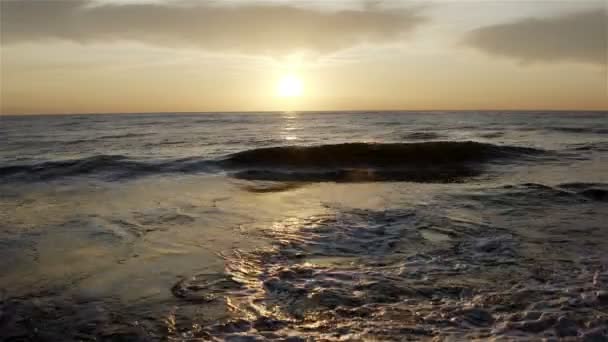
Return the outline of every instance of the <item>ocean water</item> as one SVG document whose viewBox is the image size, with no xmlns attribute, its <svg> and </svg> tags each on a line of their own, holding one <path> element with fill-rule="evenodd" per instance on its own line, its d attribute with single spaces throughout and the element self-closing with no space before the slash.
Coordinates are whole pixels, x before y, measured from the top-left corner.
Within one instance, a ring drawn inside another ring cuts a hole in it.
<svg viewBox="0 0 608 342">
<path fill-rule="evenodd" d="M 499 338 L 521 340 L 565 337 L 603 341 L 608 338 L 608 112 L 381 112 L 303 113 L 260 113 L 89 115 L 21 117 L 0 117 L 0 340 L 71 341 L 103 340 L 182 341 L 208 340 L 454 340 Z"/>
</svg>

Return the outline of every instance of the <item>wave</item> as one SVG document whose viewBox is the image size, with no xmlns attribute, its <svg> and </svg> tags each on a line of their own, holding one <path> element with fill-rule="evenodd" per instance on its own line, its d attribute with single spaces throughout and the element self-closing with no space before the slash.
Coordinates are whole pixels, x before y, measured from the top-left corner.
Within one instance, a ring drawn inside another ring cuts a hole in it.
<svg viewBox="0 0 608 342">
<path fill-rule="evenodd" d="M 465 166 L 445 168 L 430 168 L 423 167 L 408 169 L 385 170 L 379 169 L 344 169 L 311 171 L 267 170 L 245 170 L 236 172 L 232 174 L 233 178 L 255 181 L 294 182 L 330 182 L 345 183 L 368 182 L 399 181 L 403 181 L 425 183 L 459 183 L 481 174 L 483 170 Z"/>
<path fill-rule="evenodd" d="M 202 171 L 209 165 L 208 161 L 192 158 L 163 161 L 136 161 L 122 155 L 97 155 L 78 159 L 44 162 L 33 164 L 25 164 L 0 167 L 0 179 L 28 181 L 47 181 L 66 177 L 89 176 L 95 175 L 114 180 L 163 173 L 192 173 Z"/>
<path fill-rule="evenodd" d="M 224 167 L 235 170 L 233 176 L 240 179 L 274 181 L 296 181 L 313 182 L 324 181 L 349 182 L 394 181 L 431 182 L 459 182 L 480 175 L 483 171 L 483 164 L 492 160 L 522 158 L 543 153 L 543 151 L 531 148 L 510 146 L 504 146 L 468 141 L 464 142 L 439 141 L 433 142 L 380 144 L 376 143 L 353 143 L 313 146 L 295 146 L 273 147 L 250 150 L 233 154 L 222 162 Z"/>
<path fill-rule="evenodd" d="M 126 133 L 124 134 L 106 135 L 98 137 L 96 140 L 114 139 L 131 138 L 136 137 L 140 137 L 153 135 L 156 133 Z"/>
<path fill-rule="evenodd" d="M 75 145 L 87 143 L 94 142 L 98 140 L 96 139 L 78 139 L 74 140 L 71 140 L 63 142 L 62 143 L 66 145 Z"/>
<path fill-rule="evenodd" d="M 494 138 L 498 138 L 504 136 L 504 132 L 498 131 L 494 131 L 496 132 L 487 132 L 479 135 L 480 137 L 489 139 Z"/>
<path fill-rule="evenodd" d="M 462 142 L 452 141 L 437 141 L 435 142 L 405 143 L 350 143 L 313 146 L 289 146 L 254 149 L 234 154 L 223 162 L 228 166 L 259 166 L 282 167 L 300 167 L 309 168 L 338 166 L 339 167 L 388 167 L 397 166 L 478 163 L 498 159 L 508 159 L 541 154 L 544 151 L 533 148 L 499 145 L 469 141 Z"/>
<path fill-rule="evenodd" d="M 154 133 L 125 133 L 127 134 L 106 135 L 93 138 L 83 139 L 79 139 L 60 142 L 66 145 L 75 145 L 87 143 L 91 143 L 98 142 L 106 140 L 120 139 L 140 137 L 154 135 Z"/>
<path fill-rule="evenodd" d="M 153 172 L 159 169 L 153 166 L 155 165 L 129 160 L 126 156 L 118 155 L 99 155 L 90 157 L 68 160 L 43 162 L 36 164 L 0 167 L 0 176 L 4 177 L 13 176 L 20 176 L 21 178 L 32 179 L 48 180 L 56 178 L 73 176 L 112 171 L 131 172 Z"/>
<path fill-rule="evenodd" d="M 608 202 L 608 183 L 565 183 L 554 185 L 549 185 L 538 183 L 523 183 L 521 184 L 506 185 L 495 189 L 486 189 L 483 193 L 471 194 L 466 194 L 467 197 L 482 201 L 486 204 L 494 204 L 511 208 L 526 208 L 526 211 L 532 207 L 545 207 L 549 204 L 556 204 L 567 205 L 580 204 L 592 202 Z"/>
<path fill-rule="evenodd" d="M 608 133 L 608 128 L 586 127 L 568 127 L 558 126 L 556 127 L 548 127 L 545 129 L 552 130 L 557 132 L 570 133 L 583 133 L 600 134 L 604 134 Z"/>
<path fill-rule="evenodd" d="M 570 145 L 570 149 L 576 151 L 602 151 L 600 152 L 608 151 L 608 141 L 596 141 L 598 142 L 593 142 L 579 143 Z"/>
<path fill-rule="evenodd" d="M 417 140 L 432 140 L 441 138 L 441 135 L 438 134 L 433 132 L 412 132 L 408 134 L 407 134 L 403 137 L 404 139 Z"/>
<path fill-rule="evenodd" d="M 592 200 L 599 201 L 608 202 L 608 183 L 566 183 L 560 185 L 560 187 L 585 198 Z"/>
</svg>

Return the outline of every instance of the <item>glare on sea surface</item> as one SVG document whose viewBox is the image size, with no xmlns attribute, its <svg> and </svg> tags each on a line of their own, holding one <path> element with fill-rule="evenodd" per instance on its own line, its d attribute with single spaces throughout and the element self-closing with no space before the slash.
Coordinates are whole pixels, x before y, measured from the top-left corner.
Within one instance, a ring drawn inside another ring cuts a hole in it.
<svg viewBox="0 0 608 342">
<path fill-rule="evenodd" d="M 277 87 L 277 91 L 279 96 L 284 97 L 294 97 L 301 96 L 303 88 L 301 80 L 297 76 L 293 75 L 284 75 L 279 81 Z"/>
<path fill-rule="evenodd" d="M 288 141 L 293 141 L 298 139 L 296 133 L 299 128 L 297 118 L 297 112 L 286 112 L 282 114 L 285 123 L 282 132 L 282 138 Z"/>
</svg>

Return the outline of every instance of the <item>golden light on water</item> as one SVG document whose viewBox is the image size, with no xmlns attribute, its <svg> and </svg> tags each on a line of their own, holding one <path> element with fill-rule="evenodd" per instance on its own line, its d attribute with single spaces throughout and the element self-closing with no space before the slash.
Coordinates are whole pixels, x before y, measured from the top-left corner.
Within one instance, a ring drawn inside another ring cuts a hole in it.
<svg viewBox="0 0 608 342">
<path fill-rule="evenodd" d="M 302 95 L 303 89 L 303 85 L 301 79 L 294 75 L 290 74 L 289 75 L 285 75 L 281 77 L 277 85 L 277 92 L 279 96 L 284 97 L 298 97 Z"/>
<path fill-rule="evenodd" d="M 293 141 L 298 139 L 297 134 L 299 127 L 297 119 L 297 112 L 288 111 L 283 114 L 283 118 L 285 123 L 281 134 L 283 139 L 287 141 Z"/>
</svg>

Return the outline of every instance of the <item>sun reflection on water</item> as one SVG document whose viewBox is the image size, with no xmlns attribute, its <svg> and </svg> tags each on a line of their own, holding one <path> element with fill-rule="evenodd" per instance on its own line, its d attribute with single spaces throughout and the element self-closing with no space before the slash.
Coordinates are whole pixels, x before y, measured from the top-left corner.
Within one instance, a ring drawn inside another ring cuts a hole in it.
<svg viewBox="0 0 608 342">
<path fill-rule="evenodd" d="M 285 123 L 282 129 L 281 136 L 283 140 L 290 141 L 294 141 L 299 139 L 296 133 L 300 128 L 297 121 L 297 112 L 284 112 L 283 116 Z"/>
</svg>

